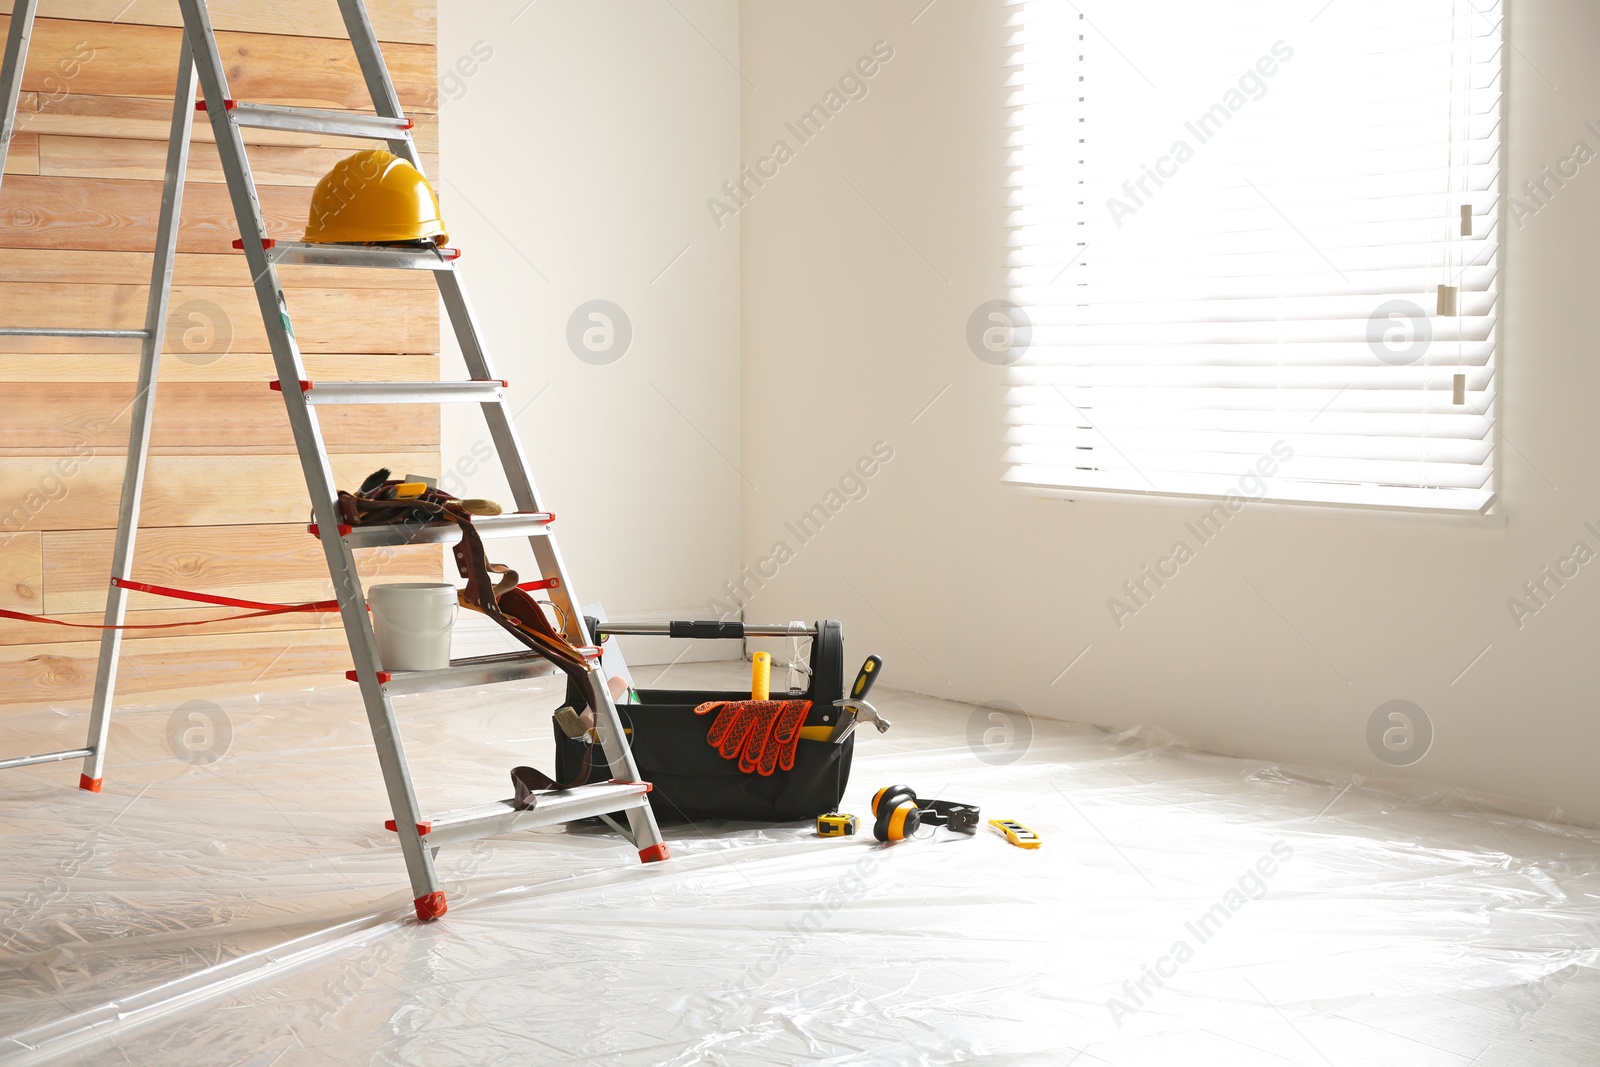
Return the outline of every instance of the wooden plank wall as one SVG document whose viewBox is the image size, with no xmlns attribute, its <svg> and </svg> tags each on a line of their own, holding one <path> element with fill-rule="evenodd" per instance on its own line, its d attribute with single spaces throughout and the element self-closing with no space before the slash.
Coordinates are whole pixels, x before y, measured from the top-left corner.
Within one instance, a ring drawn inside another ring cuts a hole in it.
<svg viewBox="0 0 1600 1067">
<path fill-rule="evenodd" d="M 321 549 L 303 530 L 309 506 L 280 397 L 265 386 L 274 374 L 244 258 L 229 247 L 237 233 L 208 123 L 199 115 L 191 155 L 135 576 L 156 583 L 276 602 L 330 596 Z M 180 42 L 178 4 L 162 0 L 42 0 L 26 71 L 19 125 L 0 185 L 0 325 L 141 328 Z M 0 607 L 76 622 L 99 622 L 107 585 L 137 361 L 136 347 L 125 342 L 0 339 Z M 438 376 L 439 318 L 435 287 L 421 274 L 288 267 L 283 281 L 312 378 L 434 379 Z M 202 686 L 226 692 L 308 675 L 336 678 L 350 663 L 337 618 L 300 615 L 174 631 L 132 631 L 125 648 L 120 695 Z M 234 97 L 257 102 L 371 110 L 334 0 L 213 0 L 211 6 Z M 91 695 L 98 633 L 0 619 L 0 705 L 79 704 Z M 437 476 L 440 426 L 434 408 L 355 408 L 321 409 L 339 483 L 351 489 L 376 466 Z M 368 0 L 367 6 L 432 174 L 437 174 L 436 0 Z M 316 135 L 247 130 L 246 138 L 271 232 L 297 239 L 305 226 L 311 188 L 337 159 L 373 143 Z M 436 578 L 441 550 L 424 547 L 363 554 L 367 576 Z M 129 622 L 168 622 L 221 614 L 139 594 L 132 599 Z M 0 35 L 9 27 L 11 3 L 0 0 Z"/>
</svg>

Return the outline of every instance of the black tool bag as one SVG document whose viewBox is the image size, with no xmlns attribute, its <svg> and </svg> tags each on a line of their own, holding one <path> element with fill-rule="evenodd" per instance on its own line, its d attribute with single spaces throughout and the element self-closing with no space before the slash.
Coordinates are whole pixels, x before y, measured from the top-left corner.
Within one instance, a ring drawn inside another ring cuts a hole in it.
<svg viewBox="0 0 1600 1067">
<path fill-rule="evenodd" d="M 654 784 L 649 797 L 658 820 L 727 819 L 776 822 L 806 820 L 836 810 L 848 781 L 855 736 L 841 744 L 801 738 L 792 769 L 767 776 L 741 772 L 737 761 L 724 758 L 706 739 L 716 714 L 696 715 L 693 709 L 704 702 L 749 700 L 749 691 L 637 689 L 639 702 L 618 707 L 642 779 Z M 840 621 L 818 621 L 810 658 L 810 685 L 805 693 L 772 692 L 773 699 L 806 699 L 813 702 L 804 726 L 832 728 L 842 711 L 832 703 L 844 696 L 844 651 Z M 741 623 L 714 622 L 672 622 L 670 636 L 685 638 L 743 638 Z M 586 743 L 568 738 L 559 727 L 555 727 L 557 779 L 568 781 L 579 771 Z M 611 776 L 601 747 L 595 744 L 589 781 L 604 781 Z M 583 708 L 583 696 L 570 682 L 566 699 L 575 708 Z"/>
</svg>

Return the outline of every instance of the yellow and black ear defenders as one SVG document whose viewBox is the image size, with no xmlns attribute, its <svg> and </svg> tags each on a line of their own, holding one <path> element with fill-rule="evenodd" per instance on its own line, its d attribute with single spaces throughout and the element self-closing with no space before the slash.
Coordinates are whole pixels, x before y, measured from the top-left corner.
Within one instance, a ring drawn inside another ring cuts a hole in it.
<svg viewBox="0 0 1600 1067">
<path fill-rule="evenodd" d="M 938 800 L 920 800 L 909 786 L 893 785 L 877 791 L 872 802 L 872 811 L 876 818 L 873 834 L 878 841 L 888 843 L 911 838 L 922 825 L 943 825 L 954 831 L 975 834 L 980 815 L 978 806 Z"/>
<path fill-rule="evenodd" d="M 921 812 L 917 805 L 915 793 L 909 786 L 893 785 L 877 791 L 872 802 L 872 811 L 875 816 L 874 837 L 881 842 L 899 841 L 911 837 L 921 825 Z"/>
</svg>

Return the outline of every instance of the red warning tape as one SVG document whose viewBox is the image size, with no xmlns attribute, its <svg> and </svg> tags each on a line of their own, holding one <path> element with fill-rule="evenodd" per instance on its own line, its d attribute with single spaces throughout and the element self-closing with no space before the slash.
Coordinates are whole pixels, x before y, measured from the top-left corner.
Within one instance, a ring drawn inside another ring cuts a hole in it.
<svg viewBox="0 0 1600 1067">
<path fill-rule="evenodd" d="M 48 617 L 0 608 L 0 619 L 49 624 L 72 628 L 129 630 L 176 628 L 302 612 L 335 612 L 340 609 L 337 599 L 287 605 L 189 591 L 112 577 L 112 584 L 125 589 L 176 599 L 219 606 L 253 609 L 245 613 L 208 619 L 153 624 L 124 624 L 115 626 L 87 623 L 75 623 Z M 552 578 L 518 584 L 520 589 L 535 590 L 559 587 L 559 579 Z"/>
<path fill-rule="evenodd" d="M 111 583 L 126 589 L 172 598 L 224 606 L 246 608 L 277 612 L 314 612 L 338 610 L 338 600 L 327 600 L 294 605 L 277 604 L 206 594 L 128 580 L 113 578 Z"/>
<path fill-rule="evenodd" d="M 326 612 L 339 610 L 337 600 L 331 600 L 292 605 L 275 604 L 185 591 L 150 584 L 112 578 L 113 584 L 126 589 L 179 599 L 222 606 L 256 609 L 243 614 L 207 619 L 155 624 L 126 624 L 115 626 L 87 623 L 77 623 L 0 608 L 0 618 L 62 626 L 73 628 L 130 630 L 175 628 L 301 612 Z"/>
</svg>

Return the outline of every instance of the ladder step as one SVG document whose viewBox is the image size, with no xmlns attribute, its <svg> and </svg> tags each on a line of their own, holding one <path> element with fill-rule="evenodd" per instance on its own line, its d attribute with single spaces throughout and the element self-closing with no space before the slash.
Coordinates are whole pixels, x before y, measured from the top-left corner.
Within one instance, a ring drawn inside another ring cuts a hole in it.
<svg viewBox="0 0 1600 1067">
<path fill-rule="evenodd" d="M 460 250 L 455 248 L 421 249 L 296 242 L 278 242 L 266 248 L 267 259 L 277 265 L 293 265 L 420 270 L 452 270 L 454 260 L 460 257 Z"/>
<path fill-rule="evenodd" d="M 235 102 L 225 101 L 226 108 L 236 125 L 243 127 L 329 134 L 385 140 L 410 139 L 414 123 L 408 118 L 396 119 L 362 113 Z M 196 105 L 201 110 L 206 110 L 204 101 Z"/>
<path fill-rule="evenodd" d="M 64 337 L 130 339 L 145 340 L 149 334 L 143 330 L 64 328 L 0 327 L 0 336 L 35 337 Z"/>
<path fill-rule="evenodd" d="M 403 523 L 352 527 L 340 525 L 339 532 L 350 548 L 384 547 L 417 544 L 452 544 L 460 540 L 461 528 L 453 522 L 432 522 L 428 523 Z M 547 535 L 555 516 L 548 512 L 524 512 L 474 518 L 473 525 L 482 538 Z M 318 524 L 311 524 L 306 528 L 312 536 L 320 536 Z"/>
<path fill-rule="evenodd" d="M 508 383 L 504 379 L 443 382 L 331 382 L 319 384 L 303 380 L 299 384 L 308 404 L 425 404 L 455 402 L 497 403 L 504 401 Z M 282 391 L 282 382 L 273 380 L 269 388 Z"/>
<path fill-rule="evenodd" d="M 559 671 L 554 663 L 531 651 L 519 651 L 454 660 L 449 667 L 427 671 L 378 671 L 378 678 L 388 696 L 396 696 L 458 689 L 547 676 Z M 590 660 L 598 656 L 598 649 L 582 649 Z M 346 672 L 347 679 L 358 680 L 354 670 Z"/>
<path fill-rule="evenodd" d="M 77 749 L 29 756 L 0 759 L 0 769 L 10 769 L 87 757 L 94 754 L 94 749 L 90 748 Z"/>
<path fill-rule="evenodd" d="M 510 832 L 560 824 L 646 806 L 652 786 L 646 782 L 627 783 L 607 782 L 580 786 L 567 791 L 541 793 L 534 810 L 516 810 L 511 799 L 435 815 L 418 827 L 428 827 L 422 839 L 424 845 L 430 848 L 452 843 L 489 837 Z M 385 827 L 393 831 L 395 823 L 390 819 Z"/>
</svg>

